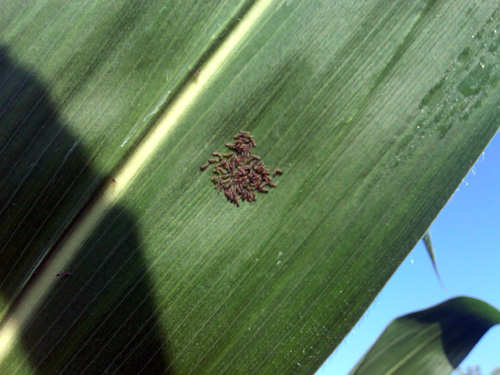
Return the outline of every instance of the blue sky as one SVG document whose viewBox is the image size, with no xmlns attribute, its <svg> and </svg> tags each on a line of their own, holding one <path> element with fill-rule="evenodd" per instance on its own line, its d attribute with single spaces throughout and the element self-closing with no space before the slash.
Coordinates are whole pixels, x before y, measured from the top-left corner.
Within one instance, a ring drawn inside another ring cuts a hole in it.
<svg viewBox="0 0 500 375">
<path fill-rule="evenodd" d="M 392 320 L 402 315 L 429 307 L 456 296 L 464 295 L 481 299 L 500 309 L 500 132 L 493 139 L 464 180 L 430 227 L 437 265 L 446 290 L 441 289 L 426 251 L 421 242 L 415 247 L 377 297 L 371 306 L 343 342 L 318 371 L 315 375 L 346 375 Z M 500 325 L 491 328 L 461 364 L 461 368 L 479 365 L 483 375 L 489 375 L 493 369 L 500 366 Z"/>
</svg>

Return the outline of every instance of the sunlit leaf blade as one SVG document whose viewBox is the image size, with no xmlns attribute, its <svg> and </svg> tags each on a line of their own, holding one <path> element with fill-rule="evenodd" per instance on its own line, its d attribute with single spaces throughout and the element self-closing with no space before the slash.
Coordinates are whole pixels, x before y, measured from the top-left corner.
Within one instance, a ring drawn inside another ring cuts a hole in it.
<svg viewBox="0 0 500 375">
<path fill-rule="evenodd" d="M 12 268 L 20 248 L 14 248 L 1 272 L 15 272 L 2 294 L 7 306 L 48 246 L 55 250 L 29 286 L 39 287 L 44 276 L 55 282 L 38 310 L 29 305 L 30 288 L 19 295 L 25 311 L 13 309 L 6 322 L 18 322 L 27 311 L 34 311 L 20 333 L 13 329 L 12 342 L 0 349 L 0 372 L 12 374 L 33 373 L 312 374 L 348 332 L 424 232 L 498 128 L 500 94 L 497 49 L 499 3 L 459 1 L 353 1 L 147 2 L 116 1 L 90 4 L 78 16 L 79 30 L 63 16 L 50 23 L 61 50 L 59 69 L 51 70 L 55 61 L 30 58 L 46 23 L 33 30 L 29 18 L 42 11 L 61 4 L 52 0 L 37 3 L 40 8 L 8 5 L 10 17 L 4 17 L 11 66 L 30 66 L 36 81 L 51 97 L 60 119 L 51 125 L 53 133 L 68 127 L 59 143 L 66 145 L 52 160 L 41 152 L 48 143 L 43 137 L 24 147 L 41 160 L 35 169 L 47 180 L 26 179 L 26 204 L 8 218 L 17 226 L 31 206 L 37 208 L 35 218 L 45 218 L 45 207 L 35 199 L 44 187 L 58 197 L 67 192 L 64 209 L 50 217 L 54 224 L 40 228 L 41 241 L 26 227 L 24 267 Z M 278 186 L 252 204 L 231 205 L 213 190 L 212 171 L 198 168 L 241 129 L 251 131 L 258 145 L 255 151 L 269 168 L 281 167 L 284 175 L 273 177 Z M 49 267 L 104 195 L 113 189 L 123 191 L 88 235 L 80 239 L 81 250 L 64 269 L 53 270 Z M 118 178 L 148 139 L 149 125 L 161 108 L 166 115 L 181 112 L 131 178 Z M 73 66 L 86 67 L 91 60 L 95 67 L 112 66 L 108 74 L 96 75 L 92 90 L 83 83 L 87 74 Z M 60 179 L 50 180 L 75 142 L 81 146 Z M 121 79 L 135 76 L 134 53 L 146 60 L 130 89 Z M 72 41 L 87 30 L 95 32 L 76 50 Z M 177 73 L 172 88 L 163 80 L 170 68 Z M 207 68 L 220 51 L 227 52 L 212 71 Z M 223 47 L 242 27 L 244 32 L 236 44 Z M 244 28 L 254 10 L 262 10 L 254 24 Z M 11 227 L 2 229 L 2 241 L 11 237 Z M 161 12 L 166 3 L 170 18 L 166 21 Z M 17 182 L 30 171 L 28 161 Z M 97 14 L 102 18 L 98 29 L 93 28 Z M 180 37 L 190 30 L 194 40 Z M 0 326 L 0 343 L 7 336 Z M 109 20 L 103 6 L 113 10 Z M 8 152 L 14 163 L 20 155 Z M 96 121 L 97 111 L 107 120 Z M 74 101 L 62 100 L 67 92 Z M 69 271 L 71 276 L 54 276 Z"/>
<path fill-rule="evenodd" d="M 460 363 L 486 332 L 493 326 L 500 323 L 500 311 L 483 301 L 468 297 L 458 297 L 447 301 L 431 308 L 403 316 L 391 322 L 376 342 L 350 373 L 350 375 L 403 375 L 412 374 L 449 375 Z"/>
</svg>

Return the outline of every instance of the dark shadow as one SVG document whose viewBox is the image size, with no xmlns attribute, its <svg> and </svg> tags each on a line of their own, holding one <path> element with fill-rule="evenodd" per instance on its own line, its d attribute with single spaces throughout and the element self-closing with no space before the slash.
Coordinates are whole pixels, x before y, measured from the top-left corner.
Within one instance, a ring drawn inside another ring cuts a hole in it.
<svg viewBox="0 0 500 375">
<path fill-rule="evenodd" d="M 114 206 L 68 268 L 59 272 L 71 273 L 58 276 L 54 289 L 24 331 L 21 342 L 27 361 L 18 368 L 19 363 L 8 365 L 6 360 L 0 367 L 2 373 L 23 372 L 24 365 L 40 374 L 168 374 L 168 356 L 163 345 L 166 340 L 156 314 L 147 268 L 142 255 L 134 218 L 122 208 Z M 68 223 L 74 222 L 93 196 L 110 177 L 94 173 L 81 146 L 60 119 L 43 86 L 30 71 L 13 61 L 6 47 L 0 45 L 0 223 L 0 290 L 2 301 L 0 312 L 3 317 L 23 293 L 27 286 L 37 282 L 37 278 L 58 241 L 68 229 Z"/>
</svg>

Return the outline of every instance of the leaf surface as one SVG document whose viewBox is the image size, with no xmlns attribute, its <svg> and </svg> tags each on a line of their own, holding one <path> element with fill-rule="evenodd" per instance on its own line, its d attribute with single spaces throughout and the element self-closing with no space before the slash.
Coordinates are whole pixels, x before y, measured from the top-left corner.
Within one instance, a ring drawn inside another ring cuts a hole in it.
<svg viewBox="0 0 500 375">
<path fill-rule="evenodd" d="M 349 374 L 353 375 L 372 374 L 372 375 L 383 374 L 399 375 L 415 373 L 423 373 L 431 375 L 448 375 L 454 370 L 487 331 L 493 326 L 500 323 L 500 311 L 483 301 L 468 297 L 457 297 L 449 300 L 431 308 L 406 315 L 395 320 L 389 324 L 377 341 Z"/>
<path fill-rule="evenodd" d="M 351 1 L 160 2 L 117 1 L 67 5 L 51 0 L 35 2 L 36 6 L 9 5 L 2 19 L 3 62 L 12 74 L 1 76 L 11 90 L 1 96 L 6 118 L 0 145 L 5 148 L 2 170 L 12 174 L 2 194 L 3 222 L 10 223 L 1 229 L 4 313 L 11 306 L 0 335 L 1 370 L 6 373 L 208 373 L 313 373 L 348 332 L 424 232 L 498 128 L 499 103 L 497 37 L 499 5 L 495 2 L 444 1 Z M 274 177 L 277 188 L 235 208 L 214 191 L 211 171 L 198 169 L 214 151 L 226 152 L 225 146 L 240 129 L 252 132 L 258 145 L 254 150 L 271 170 L 279 166 L 284 175 Z M 55 276 L 68 271 L 72 276 Z"/>
</svg>

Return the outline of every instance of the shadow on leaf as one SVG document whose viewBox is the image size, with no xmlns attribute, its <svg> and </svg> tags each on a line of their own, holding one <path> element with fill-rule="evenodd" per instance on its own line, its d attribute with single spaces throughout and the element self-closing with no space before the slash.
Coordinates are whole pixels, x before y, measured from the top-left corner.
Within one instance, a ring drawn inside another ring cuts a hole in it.
<svg viewBox="0 0 500 375">
<path fill-rule="evenodd" d="M 69 267 L 61 272 L 53 289 L 35 315 L 23 329 L 20 341 L 21 355 L 15 346 L 0 365 L 1 373 L 73 374 L 78 373 L 101 374 L 159 374 L 168 373 L 168 355 L 162 345 L 166 340 L 156 315 L 147 268 L 141 253 L 141 246 L 132 215 L 122 208 L 114 207 L 83 246 Z M 45 260 L 53 255 L 52 251 L 92 196 L 109 177 L 100 175 L 93 170 L 81 144 L 59 118 L 56 108 L 49 98 L 46 90 L 33 73 L 12 59 L 6 47 L 0 45 L 0 219 L 2 226 L 0 233 L 0 281 L 1 301 L 0 312 L 3 319 L 9 314 L 9 310 L 44 269 Z"/>
</svg>

